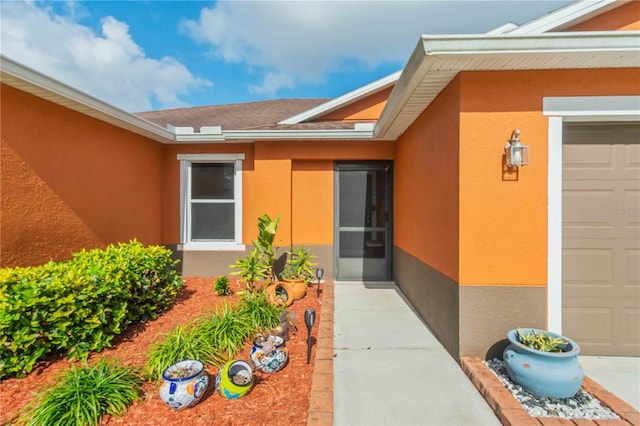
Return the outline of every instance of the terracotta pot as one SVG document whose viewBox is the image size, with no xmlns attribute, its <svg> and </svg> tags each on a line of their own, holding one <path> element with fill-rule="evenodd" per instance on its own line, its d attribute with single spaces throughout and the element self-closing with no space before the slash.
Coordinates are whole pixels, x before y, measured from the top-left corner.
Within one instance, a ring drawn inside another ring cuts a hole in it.
<svg viewBox="0 0 640 426">
<path fill-rule="evenodd" d="M 283 278 L 283 281 L 289 286 L 292 296 L 293 300 L 297 300 L 302 298 L 306 295 L 307 287 L 306 283 L 305 283 L 304 279 L 291 279 Z"/>
<path fill-rule="evenodd" d="M 266 291 L 267 297 L 270 303 L 277 306 L 282 306 L 286 307 L 290 306 L 293 301 L 293 299 L 290 287 L 284 282 L 277 282 L 266 287 Z"/>
<path fill-rule="evenodd" d="M 169 366 L 162 374 L 163 381 L 159 391 L 160 398 L 170 407 L 176 410 L 181 410 L 196 405 L 200 400 L 206 391 L 208 384 L 208 376 L 206 371 L 202 362 L 195 360 L 184 360 Z"/>
</svg>

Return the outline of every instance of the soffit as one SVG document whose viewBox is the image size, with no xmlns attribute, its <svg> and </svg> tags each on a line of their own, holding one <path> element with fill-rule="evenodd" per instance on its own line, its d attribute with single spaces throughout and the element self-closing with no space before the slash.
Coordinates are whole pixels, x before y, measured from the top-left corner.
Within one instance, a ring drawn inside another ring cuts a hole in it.
<svg viewBox="0 0 640 426">
<path fill-rule="evenodd" d="M 566 69 L 576 69 L 640 67 L 640 31 L 620 32 L 555 33 L 521 36 L 500 35 L 446 36 L 423 36 L 402 73 L 376 126 L 374 133 L 376 138 L 397 139 L 415 120 L 460 71 Z"/>
</svg>

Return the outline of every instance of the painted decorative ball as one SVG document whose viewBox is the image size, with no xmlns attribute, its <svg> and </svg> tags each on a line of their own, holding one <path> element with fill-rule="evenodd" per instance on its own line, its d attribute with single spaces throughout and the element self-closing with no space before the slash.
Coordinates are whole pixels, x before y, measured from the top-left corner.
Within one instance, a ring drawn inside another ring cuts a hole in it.
<svg viewBox="0 0 640 426">
<path fill-rule="evenodd" d="M 253 386 L 253 371 L 249 363 L 239 360 L 227 362 L 221 369 L 216 376 L 216 388 L 221 395 L 229 399 L 237 399 L 247 394 Z"/>
<path fill-rule="evenodd" d="M 206 371 L 202 362 L 195 360 L 184 360 L 169 366 L 162 374 L 163 381 L 159 391 L 161 399 L 170 407 L 176 410 L 182 410 L 195 405 L 200 401 L 208 386 L 208 376 Z"/>
</svg>

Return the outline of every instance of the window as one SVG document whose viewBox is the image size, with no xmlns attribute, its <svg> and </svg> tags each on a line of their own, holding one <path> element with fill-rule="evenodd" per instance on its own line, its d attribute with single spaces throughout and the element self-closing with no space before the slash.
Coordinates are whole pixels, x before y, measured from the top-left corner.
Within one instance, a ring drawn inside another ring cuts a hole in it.
<svg viewBox="0 0 640 426">
<path fill-rule="evenodd" d="M 242 162 L 245 154 L 179 154 L 181 177 L 181 248 L 187 250 L 244 250 L 242 243 Z"/>
</svg>

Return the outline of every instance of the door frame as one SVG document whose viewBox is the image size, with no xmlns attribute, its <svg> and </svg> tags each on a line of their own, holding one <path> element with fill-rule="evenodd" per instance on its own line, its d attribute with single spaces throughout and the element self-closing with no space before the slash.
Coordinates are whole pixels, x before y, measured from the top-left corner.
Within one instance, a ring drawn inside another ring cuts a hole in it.
<svg viewBox="0 0 640 426">
<path fill-rule="evenodd" d="M 579 97 L 543 97 L 543 115 L 548 117 L 548 226 L 547 293 L 547 329 L 562 335 L 562 198 L 563 176 L 562 172 L 563 122 L 640 122 L 640 96 L 581 96 Z"/>
<path fill-rule="evenodd" d="M 385 235 L 386 234 L 385 242 L 386 276 L 383 281 L 389 281 L 392 279 L 393 265 L 393 167 L 394 165 L 392 160 L 363 160 L 359 161 L 334 161 L 334 263 L 333 270 L 334 276 L 338 280 L 339 248 L 339 215 L 340 211 L 339 192 L 339 177 L 338 172 L 340 169 L 345 170 L 387 170 L 388 174 L 385 182 L 386 186 L 386 194 L 385 207 L 387 215 Z M 351 281 L 347 279 L 340 279 L 344 281 Z"/>
</svg>

